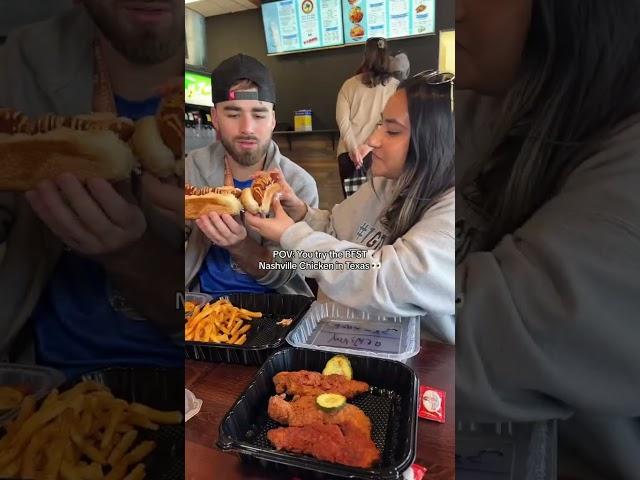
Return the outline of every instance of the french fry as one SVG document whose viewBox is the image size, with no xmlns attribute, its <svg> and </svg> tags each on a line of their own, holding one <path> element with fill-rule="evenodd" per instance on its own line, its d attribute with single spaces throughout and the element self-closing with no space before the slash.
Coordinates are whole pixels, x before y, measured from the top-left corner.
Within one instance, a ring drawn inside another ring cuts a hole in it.
<svg viewBox="0 0 640 480">
<path fill-rule="evenodd" d="M 66 462 L 72 465 L 77 464 L 80 460 L 82 453 L 78 447 L 72 442 L 68 442 L 63 456 L 63 464 Z M 61 470 L 62 472 L 62 465 Z"/>
<path fill-rule="evenodd" d="M 138 403 L 132 403 L 129 408 L 131 412 L 140 414 L 146 417 L 155 423 L 164 424 L 180 424 L 182 421 L 182 413 L 178 411 L 160 411 Z"/>
<path fill-rule="evenodd" d="M 247 338 L 246 334 L 243 334 L 236 342 L 235 344 L 238 345 L 243 345 L 245 343 Z"/>
<path fill-rule="evenodd" d="M 0 474 L 4 478 L 11 478 L 15 477 L 19 474 L 20 470 L 20 461 L 17 459 L 0 470 Z"/>
<path fill-rule="evenodd" d="M 197 308 L 194 302 L 188 301 L 187 300 L 184 304 L 184 308 L 185 314 L 192 313 Z"/>
<path fill-rule="evenodd" d="M 143 441 L 135 448 L 123 458 L 126 459 L 127 465 L 129 465 L 141 462 L 147 456 L 155 449 L 156 445 L 155 441 Z"/>
<path fill-rule="evenodd" d="M 0 386 L 0 410 L 12 410 L 18 407 L 21 403 L 25 395 L 20 391 L 12 387 L 4 386 Z"/>
<path fill-rule="evenodd" d="M 121 458 L 105 478 L 105 480 L 121 480 L 125 477 L 127 469 L 130 465 L 139 463 L 142 460 L 156 447 L 155 442 L 151 441 L 143 441 L 135 448 L 132 451 Z"/>
<path fill-rule="evenodd" d="M 240 335 L 247 333 L 250 329 L 251 327 L 252 326 L 248 324 L 239 329 L 237 333 L 242 334 Z"/>
<path fill-rule="evenodd" d="M 110 442 L 115 432 L 116 427 L 120 422 L 125 414 L 125 408 L 127 407 L 127 403 L 121 400 L 120 401 L 116 400 L 113 404 L 113 408 L 110 415 L 108 424 L 101 441 L 100 445 L 101 449 L 105 449 Z"/>
<path fill-rule="evenodd" d="M 22 463 L 20 473 L 21 478 L 28 479 L 35 478 L 36 472 L 36 460 L 39 452 L 43 447 L 47 439 L 47 431 L 44 429 L 34 435 L 30 440 L 22 456 Z"/>
<path fill-rule="evenodd" d="M 137 430 L 133 430 L 123 435 L 118 444 L 114 448 L 109 456 L 107 461 L 111 466 L 115 466 L 126 453 L 128 449 L 132 446 L 136 439 L 138 434 Z"/>
<path fill-rule="evenodd" d="M 57 480 L 63 458 L 64 451 L 68 442 L 68 433 L 61 432 L 59 435 L 54 436 L 53 443 L 52 445 L 48 445 L 48 458 L 41 478 L 44 480 Z"/>
<path fill-rule="evenodd" d="M 119 433 L 125 434 L 132 431 L 135 431 L 135 426 L 132 425 L 128 423 L 120 423 L 116 428 L 116 432 Z M 126 421 L 126 416 L 125 419 Z"/>
<path fill-rule="evenodd" d="M 229 340 L 228 344 L 235 344 L 239 339 L 240 335 L 236 333 L 234 333 Z"/>
<path fill-rule="evenodd" d="M 125 480 L 141 480 L 145 478 L 146 473 L 144 464 L 139 463 L 124 479 Z"/>
<path fill-rule="evenodd" d="M 238 319 L 238 320 L 232 328 L 231 331 L 232 334 L 236 334 L 239 331 L 243 324 L 243 320 L 242 319 Z"/>
<path fill-rule="evenodd" d="M 70 461 L 64 460 L 61 466 L 60 473 L 63 479 L 64 480 L 76 480 L 79 478 L 83 478 L 80 472 L 78 472 L 78 468 L 74 466 Z M 29 477 L 24 477 L 27 478 Z"/>
<path fill-rule="evenodd" d="M 41 407 L 45 408 L 52 403 L 57 400 L 59 396 L 59 393 L 58 389 L 53 389 L 47 396 L 44 400 Z"/>
<path fill-rule="evenodd" d="M 16 418 L 6 426 L 6 435 L 0 439 L 0 452 L 5 450 L 16 434 L 24 423 L 35 411 L 35 396 L 30 395 L 25 397 L 20 406 L 20 409 Z"/>
<path fill-rule="evenodd" d="M 87 456 L 91 461 L 96 462 L 100 464 L 105 464 L 106 460 L 105 455 L 101 452 L 93 445 L 88 441 L 83 438 L 75 432 L 71 434 L 71 440 L 75 443 L 85 456 Z"/>
<path fill-rule="evenodd" d="M 255 312 L 242 308 L 239 309 L 242 314 L 250 317 L 251 318 L 260 318 L 262 317 L 262 313 L 260 312 Z"/>
<path fill-rule="evenodd" d="M 159 425 L 153 422 L 148 418 L 144 415 L 137 413 L 133 412 L 129 412 L 127 416 L 127 420 L 126 421 L 132 425 L 144 428 L 150 430 L 154 430 L 154 431 L 159 429 Z"/>
<path fill-rule="evenodd" d="M 100 452 L 104 455 L 104 458 L 106 458 L 108 464 L 108 459 L 111 453 L 115 447 L 120 441 L 122 437 L 121 433 L 114 432 L 109 441 L 105 446 L 100 448 Z M 102 442 L 101 438 L 99 442 Z"/>
<path fill-rule="evenodd" d="M 79 471 L 83 477 L 87 480 L 100 480 L 104 478 L 103 470 L 99 464 L 94 462 L 89 465 L 84 465 L 79 468 Z"/>
<path fill-rule="evenodd" d="M 98 392 L 104 392 L 104 394 L 109 394 L 105 386 L 98 383 L 94 381 L 88 380 L 79 383 L 70 389 L 60 395 L 60 399 L 65 399 L 76 396 L 93 391 Z"/>
<path fill-rule="evenodd" d="M 67 445 L 71 443 L 69 436 L 73 421 L 74 415 L 73 409 L 69 408 L 62 413 L 58 418 L 59 424 L 57 429 L 47 447 L 47 459 L 42 476 L 43 480 L 57 480 Z"/>
<path fill-rule="evenodd" d="M 106 480 L 123 480 L 125 476 L 127 471 L 128 465 L 126 457 L 123 457 L 118 464 L 103 478 Z"/>
<path fill-rule="evenodd" d="M 61 466 L 60 472 L 64 480 L 76 480 L 80 479 L 87 480 L 102 480 L 104 476 L 101 466 L 95 462 L 89 465 L 83 462 L 79 462 L 76 466 L 67 462 L 63 462 Z"/>
<path fill-rule="evenodd" d="M 90 409 L 85 409 L 81 414 L 79 426 L 80 433 L 84 435 L 88 435 L 92 431 L 93 419 Z"/>
</svg>

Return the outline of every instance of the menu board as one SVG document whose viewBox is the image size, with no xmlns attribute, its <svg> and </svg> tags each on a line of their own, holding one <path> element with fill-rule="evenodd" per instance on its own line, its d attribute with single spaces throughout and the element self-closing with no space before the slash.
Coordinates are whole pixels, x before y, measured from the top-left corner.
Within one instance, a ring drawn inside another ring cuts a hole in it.
<svg viewBox="0 0 640 480">
<path fill-rule="evenodd" d="M 211 80 L 209 76 L 192 72 L 185 72 L 185 103 L 203 106 L 213 106 L 212 99 L 212 93 Z"/>
<path fill-rule="evenodd" d="M 349 44 L 363 42 L 372 37 L 394 38 L 435 33 L 435 0 L 342 0 L 344 25 L 345 43 Z"/>
<path fill-rule="evenodd" d="M 341 7 L 341 0 L 281 0 L 262 4 L 263 23 L 268 53 L 273 54 L 340 45 L 344 43 Z"/>
</svg>

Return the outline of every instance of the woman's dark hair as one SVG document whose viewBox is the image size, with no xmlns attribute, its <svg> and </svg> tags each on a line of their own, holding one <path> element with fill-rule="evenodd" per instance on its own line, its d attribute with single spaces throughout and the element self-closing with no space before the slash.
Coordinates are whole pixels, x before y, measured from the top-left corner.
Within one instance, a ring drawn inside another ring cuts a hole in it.
<svg viewBox="0 0 640 480">
<path fill-rule="evenodd" d="M 403 172 L 397 181 L 392 202 L 382 215 L 381 222 L 389 232 L 388 243 L 392 243 L 403 235 L 419 221 L 425 212 L 440 199 L 442 195 L 454 187 L 455 179 L 454 154 L 455 150 L 455 123 L 452 108 L 451 84 L 430 85 L 424 76 L 408 78 L 400 84 L 398 89 L 406 92 L 408 103 L 408 110 L 411 127 L 409 148 Z"/>
<path fill-rule="evenodd" d="M 461 189 L 465 195 L 470 186 L 489 220 L 488 236 L 482 248 L 492 248 L 502 237 L 518 228 L 546 201 L 556 193 L 568 176 L 626 119 L 640 111 L 640 3 L 636 0 L 607 1 L 597 0 L 534 0 L 530 30 L 516 82 L 506 95 L 489 158 L 472 170 Z"/>
<path fill-rule="evenodd" d="M 368 87 L 374 87 L 381 84 L 386 85 L 391 77 L 390 66 L 390 59 L 386 39 L 377 37 L 373 37 L 368 39 L 365 46 L 365 50 L 362 62 L 355 74 L 361 74 L 361 82 Z"/>
</svg>

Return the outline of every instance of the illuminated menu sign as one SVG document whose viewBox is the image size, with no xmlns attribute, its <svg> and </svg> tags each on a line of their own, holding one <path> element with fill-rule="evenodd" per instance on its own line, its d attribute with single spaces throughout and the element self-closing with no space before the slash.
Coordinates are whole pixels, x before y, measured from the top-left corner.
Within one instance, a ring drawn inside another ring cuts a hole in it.
<svg viewBox="0 0 640 480">
<path fill-rule="evenodd" d="M 263 23 L 268 53 L 273 54 L 341 45 L 344 43 L 341 4 L 341 0 L 281 0 L 274 2 L 262 4 Z"/>
<path fill-rule="evenodd" d="M 373 37 L 394 38 L 435 33 L 435 0 L 342 0 L 345 43 L 358 43 Z"/>
</svg>

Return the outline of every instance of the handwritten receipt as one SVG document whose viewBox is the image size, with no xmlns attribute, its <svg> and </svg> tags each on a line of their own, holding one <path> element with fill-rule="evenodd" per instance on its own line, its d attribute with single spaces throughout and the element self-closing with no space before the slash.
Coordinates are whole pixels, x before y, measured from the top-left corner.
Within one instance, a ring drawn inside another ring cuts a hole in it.
<svg viewBox="0 0 640 480">
<path fill-rule="evenodd" d="M 322 319 L 309 341 L 311 345 L 346 348 L 396 354 L 400 352 L 402 331 L 399 324 L 395 325 L 391 323 L 373 322 L 363 325 L 361 320 L 356 323 L 342 320 Z"/>
</svg>

